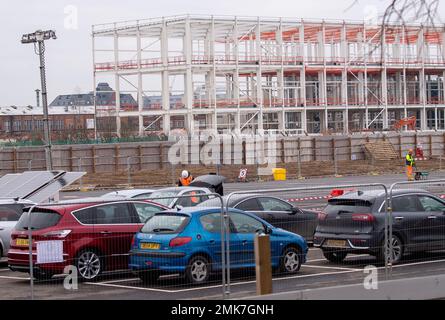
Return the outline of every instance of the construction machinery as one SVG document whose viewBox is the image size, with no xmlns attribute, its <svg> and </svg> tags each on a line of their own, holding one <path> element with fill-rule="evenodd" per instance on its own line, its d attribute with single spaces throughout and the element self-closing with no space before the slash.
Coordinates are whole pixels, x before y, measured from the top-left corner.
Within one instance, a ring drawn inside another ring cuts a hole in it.
<svg viewBox="0 0 445 320">
<path fill-rule="evenodd" d="M 417 118 L 414 116 L 410 116 L 412 117 L 403 118 L 395 122 L 393 126 L 394 130 L 400 131 L 404 126 L 407 126 L 408 130 L 415 130 L 416 122 Z"/>
</svg>

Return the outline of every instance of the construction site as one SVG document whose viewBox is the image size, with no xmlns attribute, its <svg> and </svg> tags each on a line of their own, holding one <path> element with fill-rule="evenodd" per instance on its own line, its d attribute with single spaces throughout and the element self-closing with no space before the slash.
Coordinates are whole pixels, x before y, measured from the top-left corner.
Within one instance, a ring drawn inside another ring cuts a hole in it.
<svg viewBox="0 0 445 320">
<path fill-rule="evenodd" d="M 286 18 L 185 15 L 98 25 L 92 27 L 94 83 L 109 82 L 115 86 L 115 106 L 96 106 L 98 123 L 106 118 L 116 120 L 112 129 L 120 136 L 124 134 L 145 135 L 160 132 L 169 135 L 172 130 L 179 129 L 196 134 L 203 130 L 218 132 L 277 134 L 286 136 L 307 135 L 351 134 L 372 131 L 431 131 L 445 130 L 444 95 L 445 61 L 445 26 L 399 25 L 369 25 L 363 22 L 341 21 L 314 21 Z M 123 107 L 120 101 L 120 94 L 132 94 L 137 102 L 137 107 Z"/>
</svg>

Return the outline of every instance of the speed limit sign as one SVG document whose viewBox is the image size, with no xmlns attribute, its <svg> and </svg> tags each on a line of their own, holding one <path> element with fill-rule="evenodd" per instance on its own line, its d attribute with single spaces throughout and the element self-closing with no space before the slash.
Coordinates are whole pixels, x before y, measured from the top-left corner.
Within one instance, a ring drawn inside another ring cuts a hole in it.
<svg viewBox="0 0 445 320">
<path fill-rule="evenodd" d="M 245 181 L 247 176 L 247 169 L 245 168 L 241 168 L 239 174 L 238 179 L 242 181 Z"/>
</svg>

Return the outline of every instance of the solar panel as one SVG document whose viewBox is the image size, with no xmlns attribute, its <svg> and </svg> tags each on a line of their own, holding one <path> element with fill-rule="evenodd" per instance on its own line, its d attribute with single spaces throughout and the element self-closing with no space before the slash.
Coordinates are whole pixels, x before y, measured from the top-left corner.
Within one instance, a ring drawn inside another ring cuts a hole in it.
<svg viewBox="0 0 445 320">
<path fill-rule="evenodd" d="M 26 171 L 16 178 L 11 181 L 0 188 L 0 196 L 14 198 L 14 197 L 25 198 L 36 190 L 43 186 L 55 178 L 59 176 L 65 172 L 63 171 Z"/>
<path fill-rule="evenodd" d="M 0 189 L 2 189 L 3 188 L 14 180 L 20 177 L 22 175 L 20 174 L 7 174 L 0 178 Z M 0 195 L 1 197 L 1 192 Z"/>
<path fill-rule="evenodd" d="M 86 172 L 66 172 L 56 179 L 52 181 L 47 185 L 42 187 L 41 189 L 36 191 L 27 197 L 27 199 L 32 201 L 36 203 L 46 202 L 55 195 L 63 188 L 69 185 L 83 176 Z"/>
</svg>

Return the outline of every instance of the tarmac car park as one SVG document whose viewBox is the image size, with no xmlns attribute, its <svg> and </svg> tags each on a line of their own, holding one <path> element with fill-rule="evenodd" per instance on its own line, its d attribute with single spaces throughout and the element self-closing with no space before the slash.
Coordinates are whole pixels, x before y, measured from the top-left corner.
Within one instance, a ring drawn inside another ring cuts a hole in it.
<svg viewBox="0 0 445 320">
<path fill-rule="evenodd" d="M 94 282 L 87 280 L 80 284 L 82 290 L 78 293 L 71 292 L 69 297 L 78 298 L 91 297 L 127 299 L 184 299 L 221 298 L 221 278 L 217 275 L 211 275 L 206 283 L 192 286 L 184 279 L 174 274 L 161 275 L 157 281 L 150 281 L 145 283 L 128 271 L 126 273 L 120 272 L 104 272 L 102 277 L 97 277 Z M 380 277 L 384 277 L 383 262 L 376 259 L 365 251 L 350 251 L 342 262 L 335 261 L 331 262 L 326 259 L 319 248 L 313 246 L 308 250 L 306 263 L 301 265 L 300 271 L 294 275 L 287 275 L 281 272 L 273 275 L 274 292 L 299 289 L 310 289 L 329 285 L 334 286 L 341 284 L 358 283 L 363 282 L 363 268 L 368 265 L 375 265 Z M 434 274 L 445 268 L 445 253 L 440 252 L 424 252 L 421 259 L 414 258 L 407 252 L 394 268 L 394 277 L 415 277 Z M 9 289 L 2 294 L 9 297 L 26 296 L 29 292 L 29 283 L 27 276 L 0 268 L 0 285 Z M 231 298 L 255 294 L 255 280 L 253 271 L 241 269 L 233 273 L 231 288 Z M 67 293 L 60 284 L 59 278 L 55 277 L 50 281 L 36 282 L 35 291 L 43 298 L 64 297 Z M 319 208 L 324 206 L 328 203 L 326 198 L 299 203 L 299 208 Z M 358 189 L 337 198 L 358 195 Z M 434 194 L 435 199 L 440 200 L 441 190 Z M 290 196 L 284 193 L 279 196 L 285 200 Z M 247 184 L 244 186 L 254 191 L 255 187 Z M 226 189 L 230 192 L 233 185 L 226 185 Z M 237 184 L 237 188 L 243 187 Z M 82 192 L 82 196 L 88 195 Z"/>
</svg>

